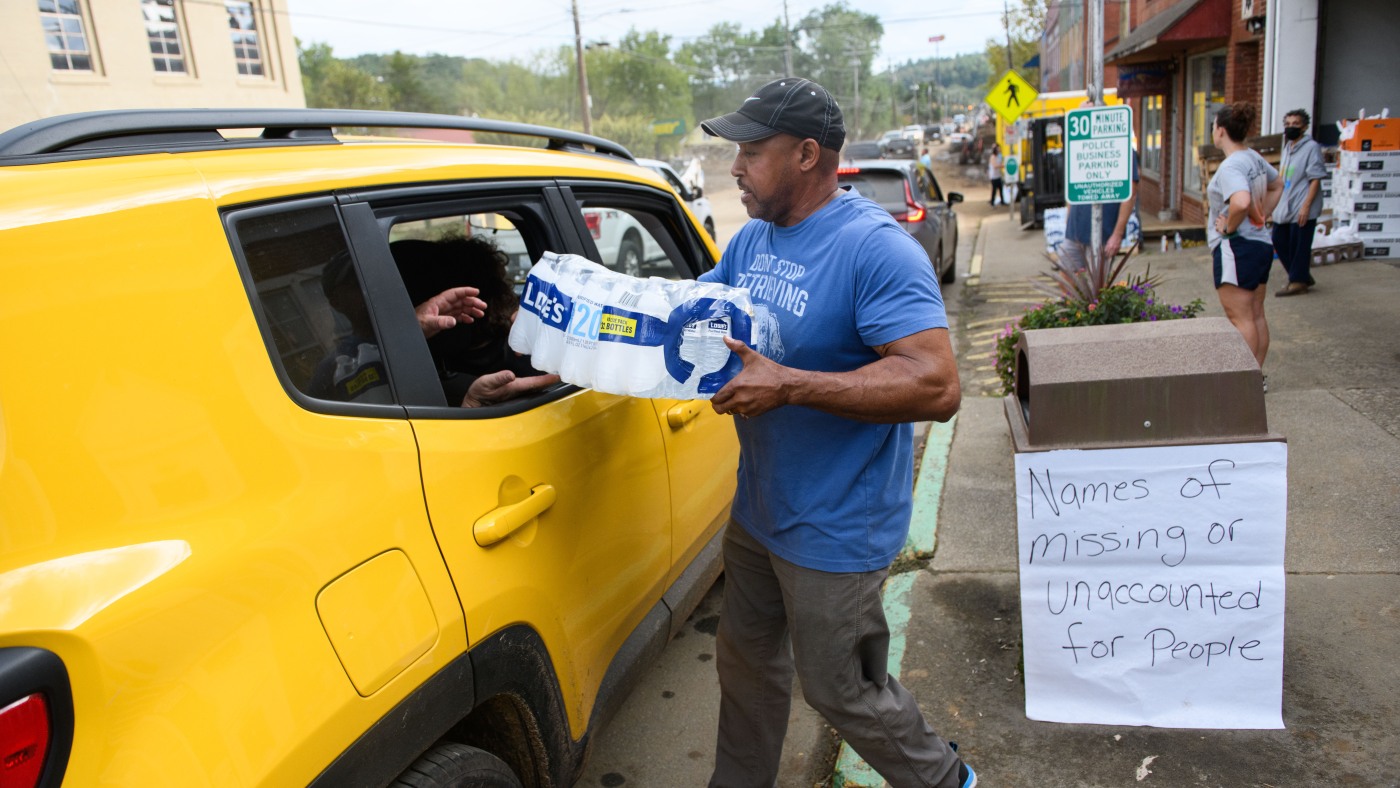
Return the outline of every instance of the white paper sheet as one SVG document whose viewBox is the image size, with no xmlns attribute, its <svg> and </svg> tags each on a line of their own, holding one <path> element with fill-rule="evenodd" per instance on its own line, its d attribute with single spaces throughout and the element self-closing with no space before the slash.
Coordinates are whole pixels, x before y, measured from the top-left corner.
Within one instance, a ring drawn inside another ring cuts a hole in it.
<svg viewBox="0 0 1400 788">
<path fill-rule="evenodd" d="M 1015 458 L 1027 717 L 1043 721 L 1188 728 L 1281 729 L 1287 445 L 1281 442 L 1253 443 L 1017 454 Z"/>
</svg>

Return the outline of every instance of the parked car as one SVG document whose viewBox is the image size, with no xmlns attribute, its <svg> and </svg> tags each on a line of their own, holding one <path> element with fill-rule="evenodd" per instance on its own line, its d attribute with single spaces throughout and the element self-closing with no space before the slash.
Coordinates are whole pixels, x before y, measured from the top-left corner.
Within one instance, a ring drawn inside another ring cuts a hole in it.
<svg viewBox="0 0 1400 788">
<path fill-rule="evenodd" d="M 917 154 L 916 146 L 913 140 L 903 137 L 890 140 L 885 144 L 884 151 L 885 158 L 904 158 L 911 159 L 916 158 Z"/>
<path fill-rule="evenodd" d="M 711 206 L 701 186 L 685 182 L 677 171 L 668 163 L 660 160 L 639 158 L 638 163 L 651 169 L 657 173 L 674 189 L 712 238 L 716 237 L 715 223 Z"/>
<path fill-rule="evenodd" d="M 915 124 L 903 127 L 902 132 L 903 137 L 912 141 L 916 146 L 924 144 L 925 140 L 924 133 L 924 126 Z"/>
<path fill-rule="evenodd" d="M 884 153 L 884 146 L 879 140 L 864 140 L 862 141 L 848 141 L 844 147 L 842 158 L 847 160 L 862 159 L 877 159 L 882 157 Z"/>
<path fill-rule="evenodd" d="M 856 160 L 838 169 L 838 185 L 847 186 L 883 206 L 924 248 L 942 284 L 952 283 L 956 278 L 957 218 L 954 206 L 964 200 L 962 193 L 950 192 L 945 197 L 933 173 L 917 161 L 893 160 Z"/>
<path fill-rule="evenodd" d="M 518 246 L 533 260 L 547 250 L 601 259 L 585 211 L 625 212 L 654 239 L 671 277 L 697 277 L 719 258 L 712 239 L 661 180 L 616 143 L 572 132 L 462 117 L 358 110 L 123 110 L 47 118 L 0 134 L 0 325 L 8 350 L 0 385 L 0 519 L 5 524 L 0 569 L 0 741 L 8 786 L 573 786 L 591 740 L 715 580 L 738 462 L 731 420 L 698 403 L 618 397 L 561 383 L 493 406 L 458 408 L 414 311 L 398 243 L 462 245 L 465 235 Z M 543 139 L 545 147 L 364 138 L 362 129 L 448 129 Z"/>
<path fill-rule="evenodd" d="M 943 135 L 942 128 L 938 125 L 929 125 L 924 127 L 925 141 L 932 143 L 941 143 L 943 140 Z"/>
</svg>

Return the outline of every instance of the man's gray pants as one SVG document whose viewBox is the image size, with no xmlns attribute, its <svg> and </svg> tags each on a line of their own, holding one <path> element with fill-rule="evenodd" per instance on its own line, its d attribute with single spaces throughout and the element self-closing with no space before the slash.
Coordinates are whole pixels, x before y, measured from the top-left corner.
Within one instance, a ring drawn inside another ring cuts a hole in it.
<svg viewBox="0 0 1400 788">
<path fill-rule="evenodd" d="M 860 573 L 829 573 L 799 567 L 773 555 L 736 523 L 729 524 L 724 540 L 725 588 L 718 633 L 716 664 L 722 689 L 715 770 L 710 781 L 711 788 L 771 788 L 776 782 L 790 710 L 794 665 L 807 703 L 820 712 L 850 746 L 894 788 L 957 788 L 959 758 L 926 722 L 915 699 L 887 670 L 889 633 L 879 592 L 889 569 Z"/>
</svg>

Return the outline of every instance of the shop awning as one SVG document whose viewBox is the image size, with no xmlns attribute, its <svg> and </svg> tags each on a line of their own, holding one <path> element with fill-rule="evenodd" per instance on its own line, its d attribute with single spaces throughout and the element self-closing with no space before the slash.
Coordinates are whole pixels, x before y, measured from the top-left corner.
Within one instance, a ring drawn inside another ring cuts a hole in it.
<svg viewBox="0 0 1400 788">
<path fill-rule="evenodd" d="M 1105 63 L 1158 58 L 1165 49 L 1178 50 L 1197 42 L 1228 38 L 1230 30 L 1231 0 L 1180 0 L 1175 5 L 1159 13 L 1135 28 L 1113 49 L 1105 55 Z"/>
</svg>

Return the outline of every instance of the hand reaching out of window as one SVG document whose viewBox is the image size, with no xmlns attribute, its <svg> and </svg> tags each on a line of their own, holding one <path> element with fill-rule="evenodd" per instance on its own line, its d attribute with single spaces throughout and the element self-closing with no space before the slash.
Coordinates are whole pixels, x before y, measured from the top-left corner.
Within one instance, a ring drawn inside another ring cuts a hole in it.
<svg viewBox="0 0 1400 788">
<path fill-rule="evenodd" d="M 425 337 L 431 337 L 440 332 L 451 328 L 460 323 L 470 323 L 485 314 L 486 302 L 479 298 L 479 289 L 472 287 L 456 287 L 444 291 L 419 304 L 415 309 L 416 316 Z"/>
</svg>

